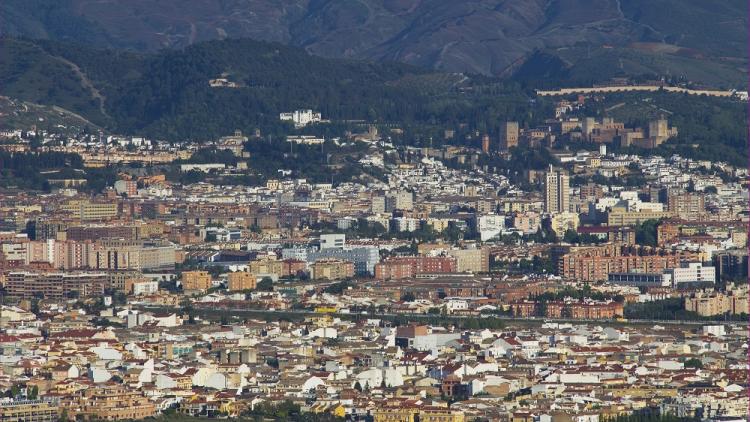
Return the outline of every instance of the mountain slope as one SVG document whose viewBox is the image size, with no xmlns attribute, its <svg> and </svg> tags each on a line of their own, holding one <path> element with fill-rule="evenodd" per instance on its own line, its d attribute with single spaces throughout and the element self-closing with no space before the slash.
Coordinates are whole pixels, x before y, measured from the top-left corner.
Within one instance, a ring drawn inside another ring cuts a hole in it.
<svg viewBox="0 0 750 422">
<path fill-rule="evenodd" d="M 228 38 L 249 38 L 278 42 L 303 47 L 311 53 L 324 56 L 397 61 L 439 70 L 507 76 L 538 51 L 553 52 L 561 48 L 586 46 L 595 49 L 604 46 L 623 48 L 638 42 L 657 43 L 696 51 L 699 61 L 710 67 L 718 58 L 734 61 L 743 69 L 747 58 L 747 3 L 742 0 L 707 2 L 703 0 L 314 0 L 227 0 L 212 2 L 193 0 L 6 0 L 0 4 L 0 31 L 10 35 L 69 40 L 107 47 L 125 47 L 142 51 L 182 47 L 205 40 Z M 676 63 L 678 74 L 688 65 Z M 573 57 L 572 66 L 586 55 Z M 649 57 L 641 57 L 638 62 L 648 64 Z M 669 56 L 679 54 L 665 50 L 661 54 Z"/>
<path fill-rule="evenodd" d="M 329 59 L 311 55 L 298 48 L 249 40 L 228 40 L 199 43 L 182 50 L 167 50 L 157 54 L 143 54 L 94 49 L 48 41 L 36 41 L 0 38 L 0 48 L 8 59 L 0 62 L 0 94 L 39 104 L 60 106 L 79 114 L 96 124 L 121 133 L 140 134 L 174 140 L 194 139 L 201 140 L 212 139 L 238 129 L 248 132 L 260 127 L 264 133 L 279 134 L 288 132 L 287 124 L 279 121 L 279 113 L 301 108 L 313 108 L 332 120 L 362 120 L 436 127 L 438 121 L 442 124 L 471 121 L 471 128 L 494 129 L 503 118 L 536 119 L 529 111 L 528 98 L 516 87 L 485 78 L 468 78 L 459 74 L 434 73 L 399 63 L 373 63 L 355 60 Z M 210 86 L 210 81 L 220 78 L 232 81 L 235 87 Z"/>
</svg>

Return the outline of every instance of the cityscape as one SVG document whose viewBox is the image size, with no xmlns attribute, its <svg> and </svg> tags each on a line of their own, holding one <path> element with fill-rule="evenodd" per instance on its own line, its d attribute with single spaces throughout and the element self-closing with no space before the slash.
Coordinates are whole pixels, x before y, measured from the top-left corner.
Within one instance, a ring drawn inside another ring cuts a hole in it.
<svg viewBox="0 0 750 422">
<path fill-rule="evenodd" d="M 163 29 L 172 37 L 157 51 L 148 46 L 152 39 L 127 35 L 96 8 L 78 16 L 66 4 L 48 12 L 61 20 L 42 37 L 16 29 L 0 32 L 0 53 L 7 57 L 0 93 L 0 422 L 139 420 L 197 422 L 205 420 L 423 422 L 747 422 L 750 407 L 748 245 L 747 88 L 723 68 L 677 76 L 646 59 L 637 72 L 621 64 L 647 44 L 641 39 L 587 43 L 619 53 L 620 72 L 578 75 L 591 59 L 577 42 L 575 64 L 551 74 L 560 59 L 536 50 L 502 72 L 485 72 L 480 65 L 458 68 L 454 56 L 428 66 L 413 55 L 365 57 L 358 44 L 340 58 L 316 38 L 305 52 L 294 43 L 250 35 L 206 35 L 205 21 L 190 20 L 191 40 L 183 46 L 179 26 Z M 658 43 L 669 71 L 681 59 L 707 66 L 730 66 L 729 52 L 713 63 L 669 36 Z M 400 17 L 421 9 L 421 1 L 408 6 L 382 5 Z M 39 17 L 14 4 L 0 15 Z M 338 19 L 358 19 L 347 6 L 325 5 L 339 11 Z M 243 6 L 265 17 L 268 1 Z M 370 20 L 383 15 L 367 0 Z M 320 30 L 305 17 L 300 21 L 306 31 Z M 616 1 L 621 20 L 631 13 Z M 190 13 L 202 7 L 186 1 Z M 128 8 L 115 0 L 112 11 Z"/>
</svg>

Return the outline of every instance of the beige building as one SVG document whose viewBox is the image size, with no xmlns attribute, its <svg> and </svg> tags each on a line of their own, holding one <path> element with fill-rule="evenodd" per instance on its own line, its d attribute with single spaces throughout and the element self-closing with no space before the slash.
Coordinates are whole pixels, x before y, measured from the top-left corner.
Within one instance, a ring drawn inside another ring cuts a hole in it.
<svg viewBox="0 0 750 422">
<path fill-rule="evenodd" d="M 335 259 L 321 259 L 310 265 L 311 273 L 311 278 L 316 280 L 323 279 L 335 280 L 340 279 L 349 278 L 354 276 L 354 262 L 346 261 Z"/>
<path fill-rule="evenodd" d="M 515 147 L 518 145 L 519 133 L 519 126 L 518 122 L 514 121 L 512 122 L 508 121 L 503 123 L 500 130 L 499 149 L 502 151 L 506 151 L 513 147 Z"/>
<path fill-rule="evenodd" d="M 550 214 L 569 211 L 570 194 L 569 189 L 569 176 L 566 171 L 559 169 L 554 170 L 551 166 L 545 177 L 545 212 Z"/>
<path fill-rule="evenodd" d="M 272 257 L 262 257 L 248 263 L 248 272 L 256 275 L 263 274 L 274 274 L 280 277 L 283 273 L 283 262 L 279 260 Z"/>
<path fill-rule="evenodd" d="M 0 402 L 0 420 L 4 422 L 57 422 L 59 419 L 59 407 L 57 403 L 53 401 L 43 400 L 12 400 Z"/>
<path fill-rule="evenodd" d="M 450 255 L 457 259 L 457 272 L 485 272 L 489 271 L 489 248 L 476 248 L 472 249 L 453 249 L 446 251 Z"/>
<path fill-rule="evenodd" d="M 647 220 L 659 220 L 659 219 L 672 217 L 673 213 L 669 211 L 652 211 L 648 210 L 630 211 L 623 207 L 614 207 L 607 213 L 607 224 L 610 226 L 630 226 L 639 224 Z"/>
<path fill-rule="evenodd" d="M 685 299 L 685 310 L 697 313 L 702 316 L 709 316 L 722 314 L 730 312 L 732 304 L 732 301 L 730 297 L 720 293 L 696 293 L 696 294 Z"/>
<path fill-rule="evenodd" d="M 76 407 L 70 409 L 69 414 L 73 419 L 77 415 L 83 415 L 91 419 L 108 420 L 139 420 L 156 415 L 156 406 L 138 391 L 131 389 L 124 385 L 116 384 L 106 384 L 85 389 L 79 399 Z"/>
<path fill-rule="evenodd" d="M 88 266 L 98 269 L 117 270 L 173 269 L 176 261 L 177 251 L 173 245 L 145 245 L 139 241 L 106 240 L 98 242 L 89 254 Z"/>
<path fill-rule="evenodd" d="M 727 313 L 736 315 L 743 314 L 750 314 L 748 299 L 748 288 L 746 284 L 741 286 L 728 286 L 726 293 L 712 291 L 697 292 L 685 299 L 685 310 L 695 312 L 702 316 L 707 316 L 718 315 Z"/>
<path fill-rule="evenodd" d="M 564 235 L 567 230 L 577 230 L 579 225 L 579 216 L 577 213 L 567 212 L 562 212 L 554 214 L 550 217 L 551 228 L 560 239 Z"/>
<path fill-rule="evenodd" d="M 533 211 L 529 211 L 524 213 L 517 213 L 513 218 L 513 227 L 521 231 L 525 234 L 532 234 L 538 232 L 541 226 L 542 219 L 540 214 Z"/>
<path fill-rule="evenodd" d="M 102 220 L 116 218 L 118 215 L 118 204 L 115 202 L 92 202 L 85 200 L 71 200 L 61 206 L 61 210 L 71 213 L 75 217 L 83 221 Z"/>
<path fill-rule="evenodd" d="M 701 215 L 705 213 L 705 199 L 703 194 L 696 194 L 684 193 L 686 194 L 671 195 L 668 199 L 668 210 L 678 217 L 687 220 L 694 220 Z"/>
</svg>

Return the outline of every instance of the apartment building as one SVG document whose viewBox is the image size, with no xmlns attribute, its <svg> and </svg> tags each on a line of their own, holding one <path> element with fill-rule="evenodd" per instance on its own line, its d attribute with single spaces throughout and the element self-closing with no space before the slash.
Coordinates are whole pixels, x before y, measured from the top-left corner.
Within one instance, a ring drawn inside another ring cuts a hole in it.
<svg viewBox="0 0 750 422">
<path fill-rule="evenodd" d="M 680 218 L 689 220 L 698 218 L 701 215 L 705 213 L 705 198 L 703 194 L 689 193 L 683 193 L 685 194 L 671 195 L 668 199 L 668 210 L 676 216 Z"/>
<path fill-rule="evenodd" d="M 93 202 L 86 200 L 71 200 L 61 205 L 60 210 L 62 211 L 71 213 L 73 217 L 83 221 L 88 221 L 112 219 L 118 217 L 118 204 L 115 202 Z"/>
<path fill-rule="evenodd" d="M 670 211 L 656 211 L 643 209 L 636 211 L 628 211 L 626 207 L 621 207 L 613 207 L 607 214 L 607 225 L 612 226 L 634 226 L 648 220 L 660 220 L 660 219 L 673 217 L 675 215 Z"/>
<path fill-rule="evenodd" d="M 638 248 L 616 245 L 606 245 L 595 247 L 572 248 L 569 252 L 562 255 L 558 258 L 557 270 L 559 275 L 565 278 L 587 282 L 607 280 L 610 273 L 642 272 L 647 273 L 661 273 L 663 270 L 680 267 L 684 261 L 697 261 L 697 256 L 694 252 L 664 250 L 648 248 Z"/>
<path fill-rule="evenodd" d="M 457 271 L 457 259 L 452 256 L 440 256 L 436 257 L 418 256 L 410 257 L 394 257 L 388 258 L 382 262 L 375 265 L 375 278 L 382 280 L 391 279 L 400 279 L 413 277 L 418 274 L 425 273 L 445 273 Z"/>
<path fill-rule="evenodd" d="M 472 272 L 476 273 L 489 271 L 489 248 L 483 247 L 484 248 L 464 249 L 451 249 L 447 251 L 447 254 L 455 258 L 457 262 L 457 267 L 456 272 Z"/>
<path fill-rule="evenodd" d="M 7 274 L 5 286 L 9 296 L 27 299 L 40 296 L 49 299 L 64 299 L 75 293 L 81 297 L 93 297 L 103 295 L 108 282 L 108 274 L 101 272 L 73 272 L 67 273 L 51 272 L 47 273 L 39 272 L 16 271 Z"/>
<path fill-rule="evenodd" d="M 181 283 L 184 290 L 206 290 L 212 286 L 211 275 L 206 271 L 186 271 L 181 273 Z"/>
<path fill-rule="evenodd" d="M 310 265 L 312 279 L 317 280 L 322 279 L 335 280 L 353 277 L 355 273 L 354 263 L 350 261 L 345 261 L 337 259 L 328 258 L 316 261 Z"/>
<path fill-rule="evenodd" d="M 22 399 L 4 398 L 0 400 L 0 421 L 5 422 L 57 422 L 59 419 L 60 410 L 57 402 L 50 400 L 30 400 Z"/>
<path fill-rule="evenodd" d="M 569 211 L 570 194 L 569 187 L 569 176 L 566 171 L 559 169 L 553 169 L 551 166 L 545 176 L 545 212 L 552 214 Z"/>
<path fill-rule="evenodd" d="M 239 291 L 246 290 L 255 289 L 257 284 L 257 279 L 255 275 L 251 273 L 247 272 L 238 271 L 236 272 L 232 272 L 228 274 L 227 287 L 229 291 Z"/>
<path fill-rule="evenodd" d="M 130 389 L 125 385 L 117 384 L 94 385 L 84 390 L 77 400 L 77 407 L 70 413 L 100 420 L 138 420 L 154 416 L 156 412 L 156 405 L 138 391 Z"/>
</svg>

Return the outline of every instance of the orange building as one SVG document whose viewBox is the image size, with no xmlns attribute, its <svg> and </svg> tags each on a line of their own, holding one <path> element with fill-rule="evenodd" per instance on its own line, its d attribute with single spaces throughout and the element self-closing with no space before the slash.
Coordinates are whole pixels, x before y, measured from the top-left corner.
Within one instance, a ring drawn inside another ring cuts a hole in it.
<svg viewBox="0 0 750 422">
<path fill-rule="evenodd" d="M 546 304 L 545 316 L 549 318 L 593 319 L 611 319 L 623 316 L 623 304 L 614 301 L 608 302 L 587 302 L 581 301 L 575 302 L 555 301 Z"/>
<path fill-rule="evenodd" d="M 542 305 L 534 301 L 525 300 L 511 303 L 511 308 L 514 316 L 525 317 L 535 316 L 543 311 L 545 317 L 550 318 L 593 319 L 612 319 L 623 316 L 623 304 L 612 301 L 601 302 L 587 301 L 558 301 L 548 302 Z"/>
<path fill-rule="evenodd" d="M 256 289 L 257 280 L 255 275 L 247 272 L 238 271 L 229 273 L 228 278 L 228 287 L 227 285 L 229 291 L 238 291 Z"/>
<path fill-rule="evenodd" d="M 182 285 L 184 290 L 205 290 L 211 287 L 211 278 L 210 274 L 206 271 L 187 271 L 182 273 L 181 279 Z"/>
<path fill-rule="evenodd" d="M 409 257 L 397 257 L 389 258 L 382 262 L 375 265 L 375 278 L 382 280 L 391 279 L 400 279 L 413 277 L 418 274 L 425 273 L 448 273 L 457 271 L 457 261 L 455 257 L 449 256 L 430 257 L 422 256 L 411 256 Z"/>
</svg>

